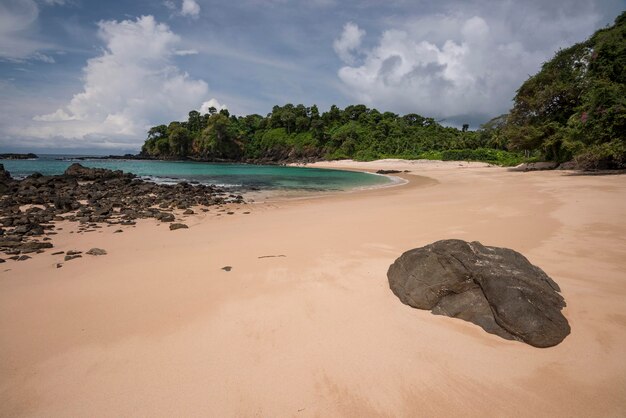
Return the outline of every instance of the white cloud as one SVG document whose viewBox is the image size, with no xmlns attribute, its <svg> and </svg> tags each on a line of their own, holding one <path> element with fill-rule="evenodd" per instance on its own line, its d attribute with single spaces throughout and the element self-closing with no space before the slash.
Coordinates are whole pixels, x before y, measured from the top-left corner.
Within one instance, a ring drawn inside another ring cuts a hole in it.
<svg viewBox="0 0 626 418">
<path fill-rule="evenodd" d="M 164 6 L 170 10 L 176 10 L 176 4 L 171 0 L 165 0 L 163 3 Z"/>
<path fill-rule="evenodd" d="M 334 41 L 333 46 L 335 51 L 344 63 L 349 64 L 354 64 L 355 58 L 353 55 L 353 51 L 360 47 L 362 39 L 366 33 L 363 29 L 362 31 L 356 24 L 349 22 L 344 25 L 342 35 Z"/>
<path fill-rule="evenodd" d="M 167 25 L 156 22 L 152 16 L 143 16 L 134 20 L 99 22 L 99 36 L 107 44 L 101 56 L 88 60 L 84 73 L 83 91 L 74 95 L 69 103 L 51 113 L 35 116 L 34 121 L 29 127 L 16 130 L 23 135 L 39 138 L 54 138 L 57 143 L 62 137 L 74 145 L 91 146 L 108 145 L 112 146 L 141 144 L 149 127 L 161 123 L 184 118 L 189 110 L 195 108 L 207 99 L 208 87 L 206 82 L 194 79 L 174 65 L 173 61 L 180 39 Z"/>
<path fill-rule="evenodd" d="M 52 64 L 56 62 L 54 58 L 48 55 L 38 52 L 36 52 L 30 56 L 30 58 L 36 60 Z"/>
<path fill-rule="evenodd" d="M 219 111 L 223 109 L 227 109 L 227 106 L 219 103 L 216 99 L 213 98 L 209 100 L 204 102 L 200 107 L 199 111 L 201 114 L 205 114 L 209 113 L 209 108 L 212 107 L 216 108 L 218 112 Z"/>
<path fill-rule="evenodd" d="M 187 49 L 185 50 L 178 50 L 174 51 L 174 54 L 179 56 L 196 55 L 198 54 L 198 51 L 194 49 Z"/>
<path fill-rule="evenodd" d="M 77 117 L 69 114 L 63 109 L 57 109 L 55 112 L 48 114 L 33 116 L 33 120 L 37 121 L 50 122 L 66 121 L 77 120 Z"/>
<path fill-rule="evenodd" d="M 183 0 L 181 7 L 181 14 L 184 16 L 196 17 L 199 15 L 200 11 L 200 7 L 198 3 L 194 0 Z"/>
<path fill-rule="evenodd" d="M 375 45 L 367 48 L 362 47 L 357 25 L 347 26 L 333 45 L 337 54 L 346 64 L 337 72 L 345 92 L 351 99 L 370 105 L 403 113 L 413 112 L 440 119 L 451 118 L 450 122 L 460 123 L 486 119 L 505 112 L 510 108 L 515 91 L 528 76 L 537 72 L 542 62 L 550 58 L 559 47 L 570 45 L 580 33 L 591 33 L 599 17 L 590 10 L 583 16 L 578 15 L 527 13 L 523 16 L 524 22 L 521 26 L 515 23 L 518 18 L 513 12 L 514 4 L 507 2 L 474 16 L 461 11 L 455 14 L 429 15 L 392 22 L 395 28 L 384 31 Z M 364 58 L 356 62 L 352 53 L 356 48 Z"/>
</svg>

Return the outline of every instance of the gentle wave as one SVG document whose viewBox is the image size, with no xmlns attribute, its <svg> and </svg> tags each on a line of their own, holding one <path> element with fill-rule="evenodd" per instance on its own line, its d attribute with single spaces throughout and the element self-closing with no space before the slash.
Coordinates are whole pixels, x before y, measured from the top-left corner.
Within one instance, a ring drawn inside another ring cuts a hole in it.
<svg viewBox="0 0 626 418">
<path fill-rule="evenodd" d="M 188 183 L 192 185 L 208 185 L 225 188 L 231 188 L 244 187 L 240 184 L 219 183 L 208 181 L 201 181 L 196 179 L 178 178 L 174 178 L 155 176 L 141 176 L 141 180 L 152 182 L 158 184 L 170 185 L 174 185 L 179 183 L 184 182 Z"/>
</svg>

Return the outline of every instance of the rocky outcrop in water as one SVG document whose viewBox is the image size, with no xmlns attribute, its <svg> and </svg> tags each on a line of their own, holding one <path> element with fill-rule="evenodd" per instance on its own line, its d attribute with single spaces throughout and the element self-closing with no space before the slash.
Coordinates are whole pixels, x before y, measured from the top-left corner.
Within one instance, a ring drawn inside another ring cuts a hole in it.
<svg viewBox="0 0 626 418">
<path fill-rule="evenodd" d="M 478 242 L 467 242 L 460 240 L 442 240 L 426 246 L 405 252 L 388 269 L 388 278 L 391 290 L 403 303 L 416 308 L 430 310 L 435 314 L 459 318 L 481 326 L 485 331 L 509 339 L 519 340 L 537 347 L 549 347 L 560 343 L 570 332 L 570 326 L 561 311 L 566 306 L 558 285 L 539 268 L 533 265 L 521 254 L 510 249 L 484 246 Z"/>
<path fill-rule="evenodd" d="M 72 163 L 65 171 L 63 176 L 83 181 L 88 181 L 112 179 L 118 178 L 125 179 L 123 178 L 130 179 L 136 178 L 136 176 L 130 173 L 125 173 L 120 170 L 112 170 L 101 168 L 93 168 L 85 167 L 78 163 Z"/>
<path fill-rule="evenodd" d="M 0 159 L 17 160 L 32 159 L 36 159 L 39 157 L 35 154 L 31 153 L 24 154 L 14 153 L 2 153 L 4 154 L 0 154 Z"/>
</svg>

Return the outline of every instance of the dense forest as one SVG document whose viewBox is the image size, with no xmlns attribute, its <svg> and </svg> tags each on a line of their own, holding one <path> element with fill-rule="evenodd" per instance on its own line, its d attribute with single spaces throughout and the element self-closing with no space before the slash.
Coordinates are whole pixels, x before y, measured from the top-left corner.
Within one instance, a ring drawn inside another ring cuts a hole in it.
<svg viewBox="0 0 626 418">
<path fill-rule="evenodd" d="M 415 114 L 399 115 L 370 108 L 360 104 L 341 109 L 333 105 L 328 112 L 320 113 L 317 106 L 292 105 L 277 106 L 265 117 L 256 114 L 245 116 L 230 115 L 228 111 L 211 108 L 207 114 L 191 111 L 188 120 L 150 128 L 141 155 L 158 158 L 188 158 L 213 161 L 284 161 L 353 158 L 359 160 L 386 158 L 461 160 L 476 160 L 511 165 L 524 161 L 548 160 L 557 162 L 574 161 L 580 168 L 626 168 L 626 12 L 620 15 L 613 26 L 599 30 L 586 41 L 560 51 L 518 89 L 511 112 L 492 119 L 476 131 L 443 126 L 434 119 Z"/>
<path fill-rule="evenodd" d="M 369 160 L 388 157 L 417 158 L 459 159 L 458 149 L 471 156 L 461 155 L 460 159 L 491 159 L 495 161 L 516 157 L 504 151 L 497 151 L 497 144 L 490 143 L 490 138 L 475 132 L 442 126 L 433 119 L 414 114 L 400 116 L 390 112 L 383 113 L 362 105 L 349 106 L 342 110 L 333 105 L 328 112 L 320 114 L 317 106 L 306 107 L 301 105 L 288 104 L 284 106 L 275 106 L 270 114 L 265 117 L 254 115 L 239 117 L 232 115 L 226 110 L 209 109 L 209 114 L 202 115 L 196 111 L 190 111 L 188 120 L 154 127 L 150 130 L 142 151 L 144 155 L 163 158 L 175 158 L 188 157 L 205 160 L 285 161 L 352 158 L 360 160 Z"/>
<path fill-rule="evenodd" d="M 557 52 L 553 59 L 545 63 L 537 74 L 529 78 L 518 90 L 510 113 L 482 128 L 488 131 L 487 136 L 502 138 L 509 150 L 522 150 L 528 153 L 535 153 L 544 159 L 559 162 L 573 160 L 579 168 L 626 168 L 626 11 L 616 19 L 614 26 L 599 30 L 586 41 Z"/>
</svg>

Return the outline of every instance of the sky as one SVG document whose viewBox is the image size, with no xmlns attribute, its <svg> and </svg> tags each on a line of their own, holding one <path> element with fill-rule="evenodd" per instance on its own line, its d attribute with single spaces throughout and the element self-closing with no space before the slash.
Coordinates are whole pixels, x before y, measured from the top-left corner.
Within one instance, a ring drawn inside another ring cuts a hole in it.
<svg viewBox="0 0 626 418">
<path fill-rule="evenodd" d="M 186 119 L 189 110 L 226 107 L 233 115 L 268 114 L 275 104 L 317 104 L 323 112 L 335 104 L 341 107 L 359 103 L 400 114 L 417 113 L 456 127 L 468 122 L 473 128 L 509 110 L 516 89 L 559 49 L 584 40 L 599 28 L 610 25 L 626 5 L 626 0 L 445 0 L 435 1 L 403 0 L 244 0 L 240 1 L 192 0 L 0 0 L 0 152 L 16 152 L 112 154 L 139 151 L 150 126 Z"/>
</svg>

